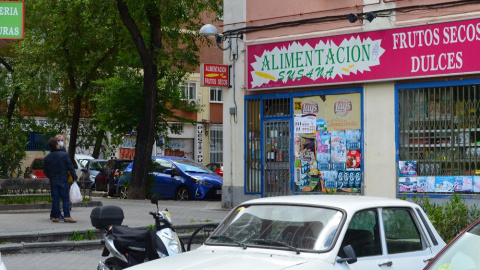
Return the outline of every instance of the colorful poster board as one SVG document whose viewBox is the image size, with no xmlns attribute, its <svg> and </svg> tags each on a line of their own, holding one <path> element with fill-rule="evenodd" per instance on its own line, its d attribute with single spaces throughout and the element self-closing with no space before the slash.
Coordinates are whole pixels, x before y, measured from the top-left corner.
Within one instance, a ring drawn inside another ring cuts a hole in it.
<svg viewBox="0 0 480 270">
<path fill-rule="evenodd" d="M 362 183 L 362 155 L 360 93 L 353 94 L 318 96 L 299 98 L 294 98 L 294 156 L 295 160 L 294 177 L 294 192 L 324 192 L 330 189 L 338 189 L 348 192 L 360 192 Z"/>
</svg>

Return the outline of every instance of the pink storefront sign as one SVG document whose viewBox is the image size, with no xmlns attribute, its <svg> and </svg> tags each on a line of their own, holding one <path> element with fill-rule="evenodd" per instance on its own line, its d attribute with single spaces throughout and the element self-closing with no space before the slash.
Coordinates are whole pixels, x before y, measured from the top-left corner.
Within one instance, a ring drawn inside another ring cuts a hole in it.
<svg viewBox="0 0 480 270">
<path fill-rule="evenodd" d="M 278 88 L 287 88 L 334 84 L 405 79 L 476 73 L 480 71 L 480 62 L 477 57 L 480 46 L 480 19 L 473 19 L 459 21 L 360 33 L 274 43 L 253 45 L 247 46 L 247 90 L 260 90 Z"/>
</svg>

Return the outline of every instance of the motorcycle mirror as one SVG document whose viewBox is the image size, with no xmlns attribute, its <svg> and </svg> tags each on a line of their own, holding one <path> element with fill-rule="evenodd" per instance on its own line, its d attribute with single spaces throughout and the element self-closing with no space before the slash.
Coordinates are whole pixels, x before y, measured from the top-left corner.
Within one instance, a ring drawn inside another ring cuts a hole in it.
<svg viewBox="0 0 480 270">
<path fill-rule="evenodd" d="M 151 199 L 151 203 L 156 205 L 157 207 L 157 212 L 159 211 L 158 206 L 159 197 L 158 194 L 154 194 Z"/>
</svg>

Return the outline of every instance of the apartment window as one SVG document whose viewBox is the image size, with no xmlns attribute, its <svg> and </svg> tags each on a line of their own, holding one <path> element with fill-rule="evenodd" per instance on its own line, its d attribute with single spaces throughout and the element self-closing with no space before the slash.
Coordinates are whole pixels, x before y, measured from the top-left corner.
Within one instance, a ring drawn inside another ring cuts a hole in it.
<svg viewBox="0 0 480 270">
<path fill-rule="evenodd" d="M 175 131 L 175 134 L 182 134 L 184 130 L 183 129 L 183 124 L 172 124 L 172 130 Z"/>
<path fill-rule="evenodd" d="M 210 101 L 215 102 L 222 102 L 223 100 L 222 92 L 222 88 L 218 87 L 213 87 L 211 88 L 210 89 Z"/>
<path fill-rule="evenodd" d="M 183 90 L 185 99 L 197 99 L 197 86 L 196 82 L 192 82 L 189 81 L 185 82 L 182 83 L 181 87 Z"/>
<path fill-rule="evenodd" d="M 215 124 L 210 127 L 210 163 L 223 162 L 223 125 L 221 124 Z"/>
</svg>

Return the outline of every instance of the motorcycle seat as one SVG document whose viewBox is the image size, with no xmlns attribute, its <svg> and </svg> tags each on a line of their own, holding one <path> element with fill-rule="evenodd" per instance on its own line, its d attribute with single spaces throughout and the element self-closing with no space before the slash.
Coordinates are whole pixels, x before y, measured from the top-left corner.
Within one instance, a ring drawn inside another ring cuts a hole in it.
<svg viewBox="0 0 480 270">
<path fill-rule="evenodd" d="M 149 231 L 136 229 L 125 226 L 113 226 L 113 227 L 111 231 L 112 236 L 117 240 L 120 240 L 128 242 L 133 241 L 141 242 L 145 241 L 146 238 L 148 234 L 148 232 Z"/>
</svg>

